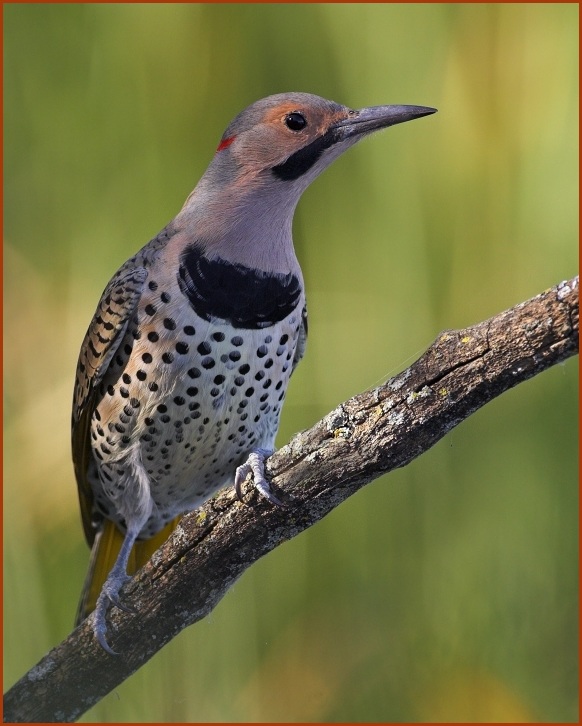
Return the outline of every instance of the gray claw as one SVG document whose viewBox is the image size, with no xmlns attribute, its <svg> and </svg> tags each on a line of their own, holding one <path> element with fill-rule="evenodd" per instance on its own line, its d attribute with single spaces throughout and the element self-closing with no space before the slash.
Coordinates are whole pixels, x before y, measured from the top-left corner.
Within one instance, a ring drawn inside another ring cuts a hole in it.
<svg viewBox="0 0 582 726">
<path fill-rule="evenodd" d="M 251 452 L 248 457 L 246 462 L 237 468 L 235 476 L 234 486 L 237 497 L 241 502 L 243 501 L 242 492 L 242 485 L 249 474 L 253 474 L 254 486 L 258 492 L 274 505 L 279 506 L 286 506 L 272 491 L 269 484 L 264 475 L 264 466 L 266 459 L 274 452 L 262 449 L 258 449 Z"/>
<path fill-rule="evenodd" d="M 122 602 L 117 592 L 113 593 L 106 593 L 106 594 L 112 605 L 125 612 L 132 614 L 136 614 L 137 612 L 134 608 L 127 605 Z"/>
<path fill-rule="evenodd" d="M 251 474 L 251 468 L 248 464 L 244 464 L 236 468 L 234 486 L 237 497 L 239 501 L 243 502 L 242 489 L 242 485 L 250 472 Z"/>
<path fill-rule="evenodd" d="M 119 655 L 109 645 L 107 641 L 107 624 L 106 615 L 111 605 L 127 613 L 136 614 L 135 609 L 129 607 L 123 603 L 119 597 L 119 591 L 125 582 L 131 579 L 128 575 L 110 577 L 111 581 L 105 584 L 98 598 L 95 610 L 93 628 L 94 633 L 98 642 L 105 651 L 111 655 Z"/>
<path fill-rule="evenodd" d="M 111 655 L 119 655 L 109 645 L 106 638 L 107 630 L 106 614 L 111 602 L 109 595 L 102 593 L 98 599 L 94 614 L 93 629 L 96 638 L 98 642 L 105 651 Z"/>
<path fill-rule="evenodd" d="M 119 653 L 111 648 L 107 642 L 105 633 L 98 631 L 100 632 L 95 631 L 96 638 L 101 647 L 110 655 L 115 656 L 119 655 Z"/>
</svg>

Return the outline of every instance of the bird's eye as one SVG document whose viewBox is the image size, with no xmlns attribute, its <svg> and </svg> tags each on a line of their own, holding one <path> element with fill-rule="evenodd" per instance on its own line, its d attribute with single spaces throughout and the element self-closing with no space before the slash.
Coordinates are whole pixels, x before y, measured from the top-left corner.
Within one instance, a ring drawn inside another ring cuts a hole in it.
<svg viewBox="0 0 582 726">
<path fill-rule="evenodd" d="M 293 131 L 299 131 L 303 129 L 308 124 L 305 118 L 300 112 L 292 112 L 285 117 L 285 123 L 288 128 Z"/>
</svg>

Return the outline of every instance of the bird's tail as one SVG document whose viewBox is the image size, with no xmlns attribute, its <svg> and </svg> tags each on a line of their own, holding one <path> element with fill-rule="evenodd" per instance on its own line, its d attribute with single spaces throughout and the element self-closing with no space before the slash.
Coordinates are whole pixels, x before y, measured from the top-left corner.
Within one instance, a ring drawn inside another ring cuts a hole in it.
<svg viewBox="0 0 582 726">
<path fill-rule="evenodd" d="M 76 615 L 75 626 L 81 623 L 95 608 L 97 599 L 110 571 L 115 563 L 124 539 L 123 535 L 113 522 L 104 518 L 101 528 L 97 533 L 93 542 L 88 570 L 83 587 Z M 127 574 L 132 575 L 149 561 L 152 555 L 166 540 L 182 517 L 176 517 L 150 539 L 136 542 L 131 552 L 127 568 Z"/>
</svg>

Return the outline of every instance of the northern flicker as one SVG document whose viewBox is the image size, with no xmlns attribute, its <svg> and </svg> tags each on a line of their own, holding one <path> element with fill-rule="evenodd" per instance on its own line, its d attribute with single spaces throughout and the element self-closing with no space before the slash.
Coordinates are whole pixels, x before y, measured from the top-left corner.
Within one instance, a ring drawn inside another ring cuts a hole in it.
<svg viewBox="0 0 582 726">
<path fill-rule="evenodd" d="M 117 271 L 105 289 L 81 347 L 76 375 L 72 419 L 72 451 L 85 535 L 93 551 L 78 614 L 78 622 L 95 608 L 93 627 L 97 640 L 108 653 L 106 614 L 111 604 L 125 609 L 118 592 L 130 576 L 166 538 L 180 515 L 196 508 L 233 480 L 237 491 L 250 472 L 258 490 L 275 504 L 279 503 L 264 477 L 264 459 L 272 452 L 288 381 L 305 350 L 307 319 L 303 280 L 292 242 L 292 218 L 300 196 L 310 183 L 340 154 L 373 131 L 434 113 L 434 108 L 414 106 L 380 106 L 355 110 L 307 93 L 286 93 L 263 98 L 239 114 L 226 129 L 211 163 L 177 216 L 155 237 Z"/>
</svg>

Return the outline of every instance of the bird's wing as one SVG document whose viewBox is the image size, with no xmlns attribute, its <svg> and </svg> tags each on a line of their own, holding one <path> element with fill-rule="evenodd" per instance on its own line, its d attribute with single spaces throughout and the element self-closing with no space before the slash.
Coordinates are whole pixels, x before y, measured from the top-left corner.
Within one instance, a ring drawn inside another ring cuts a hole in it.
<svg viewBox="0 0 582 726">
<path fill-rule="evenodd" d="M 72 415 L 72 452 L 84 530 L 88 543 L 92 544 L 95 534 L 92 524 L 92 509 L 93 497 L 87 476 L 91 453 L 90 444 L 90 424 L 99 384 L 102 380 L 122 340 L 139 301 L 148 272 L 144 267 L 128 267 L 124 265 L 113 278 L 103 293 L 82 345 L 77 366 Z"/>
<path fill-rule="evenodd" d="M 306 305 L 304 306 L 302 312 L 302 319 L 296 347 L 292 365 L 292 373 L 293 373 L 297 365 L 304 355 L 306 346 L 308 330 L 308 318 Z"/>
</svg>

